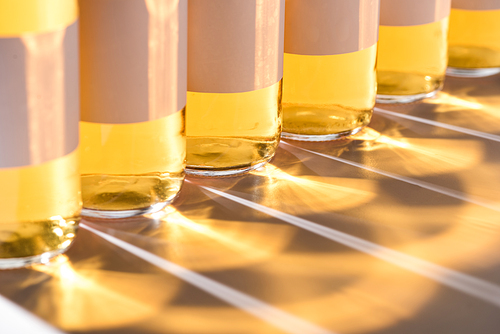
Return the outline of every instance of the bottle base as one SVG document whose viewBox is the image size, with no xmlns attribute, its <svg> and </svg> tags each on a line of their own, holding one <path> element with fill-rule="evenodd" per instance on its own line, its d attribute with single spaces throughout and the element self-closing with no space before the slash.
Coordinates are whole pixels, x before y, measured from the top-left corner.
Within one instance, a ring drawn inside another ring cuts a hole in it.
<svg viewBox="0 0 500 334">
<path fill-rule="evenodd" d="M 376 103 L 385 104 L 403 104 L 415 102 L 428 98 L 434 97 L 441 89 L 440 88 L 428 93 L 423 93 L 411 95 L 388 95 L 376 94 Z"/>
<path fill-rule="evenodd" d="M 51 251 L 45 252 L 39 255 L 26 257 L 12 258 L 6 258 L 4 259 L 0 258 L 0 269 L 4 270 L 7 269 L 15 269 L 22 268 L 37 264 L 44 264 L 48 263 L 51 259 L 64 252 L 70 247 L 68 247 Z"/>
<path fill-rule="evenodd" d="M 203 168 L 195 166 L 186 166 L 186 174 L 191 176 L 206 177 L 221 177 L 236 176 L 247 173 L 251 171 L 262 167 L 269 162 L 271 158 L 265 160 L 249 166 L 240 167 L 223 169 L 211 169 Z"/>
<path fill-rule="evenodd" d="M 153 173 L 133 175 L 117 175 L 97 174 L 82 175 L 82 194 L 83 204 L 82 215 L 87 217 L 115 219 L 132 217 L 156 212 L 161 210 L 173 201 L 178 194 L 182 185 L 184 177 L 184 171 L 176 173 Z"/>
<path fill-rule="evenodd" d="M 485 77 L 494 75 L 500 73 L 500 67 L 490 68 L 464 68 L 448 67 L 446 71 L 446 75 L 454 77 L 475 78 Z"/>
<path fill-rule="evenodd" d="M 81 214 L 83 216 L 95 218 L 113 219 L 117 219 L 128 218 L 143 215 L 154 213 L 160 211 L 170 204 L 173 199 L 167 202 L 163 202 L 154 204 L 148 207 L 135 209 L 125 210 L 99 210 L 84 208 L 82 209 Z"/>
<path fill-rule="evenodd" d="M 355 134 L 361 131 L 366 126 L 361 126 L 354 129 L 338 133 L 323 135 L 314 135 L 300 134 L 284 132 L 281 133 L 281 138 L 286 139 L 301 141 L 318 142 L 338 140 Z"/>
</svg>

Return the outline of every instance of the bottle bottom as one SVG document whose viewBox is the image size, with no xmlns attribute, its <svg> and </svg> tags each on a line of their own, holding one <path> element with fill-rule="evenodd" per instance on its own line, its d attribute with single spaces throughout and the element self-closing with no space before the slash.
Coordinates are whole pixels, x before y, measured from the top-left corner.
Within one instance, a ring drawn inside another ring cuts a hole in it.
<svg viewBox="0 0 500 334">
<path fill-rule="evenodd" d="M 82 192 L 83 204 L 82 215 L 90 217 L 115 219 L 131 217 L 156 212 L 161 210 L 173 201 L 179 192 L 183 182 L 184 176 L 184 172 L 179 173 L 152 173 L 137 175 L 82 175 Z"/>
<path fill-rule="evenodd" d="M 301 141 L 319 142 L 326 141 L 330 141 L 342 139 L 349 136 L 353 135 L 359 132 L 367 126 L 363 125 L 351 130 L 346 131 L 338 133 L 325 135 L 310 135 L 282 132 L 281 136 L 283 139 L 287 139 Z"/>
<path fill-rule="evenodd" d="M 431 92 L 411 95 L 387 95 L 377 94 L 376 99 L 376 103 L 387 104 L 401 104 L 410 103 L 433 97 L 442 89 L 440 88 Z"/>
<path fill-rule="evenodd" d="M 113 219 L 117 219 L 128 218 L 143 215 L 154 213 L 160 211 L 169 205 L 173 200 L 166 202 L 162 202 L 151 205 L 152 206 L 137 209 L 123 210 L 100 210 L 82 208 L 82 216 L 96 218 Z"/>
<path fill-rule="evenodd" d="M 80 216 L 64 218 L 60 216 L 53 216 L 46 220 L 33 222 L 7 223 L 0 224 L 0 269 L 11 269 L 25 267 L 33 264 L 42 263 L 46 263 L 53 257 L 65 251 L 72 243 L 75 236 L 80 218 Z"/>
<path fill-rule="evenodd" d="M 188 175 L 204 177 L 216 177 L 235 176 L 243 174 L 262 167 L 269 162 L 270 158 L 269 159 L 250 166 L 243 167 L 239 168 L 223 169 L 224 170 L 208 169 L 195 168 L 187 167 L 186 172 Z"/>
<path fill-rule="evenodd" d="M 451 67 L 447 67 L 446 75 L 455 77 L 476 78 L 491 76 L 500 73 L 500 67 L 488 68 L 465 68 Z"/>
<path fill-rule="evenodd" d="M 0 270 L 11 269 L 15 269 L 27 267 L 37 264 L 45 264 L 49 262 L 53 258 L 65 252 L 68 247 L 66 249 L 62 249 L 46 252 L 39 255 L 27 257 L 12 258 L 4 259 L 0 259 Z"/>
<path fill-rule="evenodd" d="M 325 141 L 343 138 L 361 130 L 361 129 L 369 124 L 373 113 L 372 108 L 362 109 L 358 109 L 337 105 L 310 105 L 294 103 L 285 103 L 283 106 L 283 131 L 281 137 L 283 138 L 308 141 Z"/>
<path fill-rule="evenodd" d="M 453 45 L 449 45 L 448 52 L 448 68 L 467 71 L 471 69 L 471 73 L 474 73 L 474 70 L 480 70 L 476 73 L 486 73 L 482 75 L 460 75 L 458 76 L 471 77 L 477 77 L 481 76 L 492 75 L 487 72 L 492 73 L 494 68 L 500 68 L 500 50 L 495 48 L 479 46 Z M 492 40 L 491 43 L 495 43 Z M 492 74 L 499 73 L 497 72 Z"/>
<path fill-rule="evenodd" d="M 268 140 L 237 138 L 209 137 L 198 138 L 194 137 L 187 137 L 187 162 L 186 173 L 190 175 L 205 176 L 212 177 L 238 175 L 258 168 L 264 165 L 273 157 L 279 142 L 279 137 Z"/>
<path fill-rule="evenodd" d="M 408 103 L 417 101 L 426 98 L 434 96 L 442 88 L 444 80 L 444 70 L 442 75 L 428 75 L 416 73 L 412 73 L 388 71 L 379 70 L 377 71 L 378 93 L 376 99 L 376 103 Z"/>
</svg>

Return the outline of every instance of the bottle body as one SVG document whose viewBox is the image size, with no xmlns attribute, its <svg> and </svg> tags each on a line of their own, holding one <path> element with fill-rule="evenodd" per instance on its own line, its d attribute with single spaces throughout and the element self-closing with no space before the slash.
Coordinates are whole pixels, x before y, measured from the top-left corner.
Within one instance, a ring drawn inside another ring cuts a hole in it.
<svg viewBox="0 0 500 334">
<path fill-rule="evenodd" d="M 78 89 L 78 13 L 76 1 L 55 1 L 48 3 L 0 1 L 0 55 L 3 67 L 1 81 L 0 100 L 2 104 L 0 114 L 0 268 L 11 268 L 46 262 L 52 257 L 64 251 L 71 245 L 77 231 L 81 208 L 78 145 L 79 96 Z"/>
<path fill-rule="evenodd" d="M 81 145 L 85 150 L 82 154 L 82 197 L 85 209 L 95 210 L 94 215 L 101 216 L 100 211 L 107 211 L 102 216 L 117 217 L 123 215 L 136 215 L 159 210 L 174 199 L 180 190 L 184 180 L 185 148 L 184 123 L 185 109 L 157 120 L 130 124 L 104 124 L 88 122 L 81 122 Z"/>
<path fill-rule="evenodd" d="M 422 3 L 405 0 L 399 3 L 394 0 L 381 0 L 381 20 L 377 69 L 377 75 L 378 89 L 377 102 L 386 103 L 407 103 L 431 96 L 441 89 L 444 81 L 447 63 L 447 40 L 450 6 L 450 0 L 438 0 Z"/>
<path fill-rule="evenodd" d="M 283 111 L 283 137 L 297 140 L 316 141 L 337 139 L 358 132 L 370 122 L 375 101 L 376 89 L 375 67 L 376 63 L 379 2 L 362 0 L 350 2 L 316 0 L 312 1 L 298 0 L 287 0 L 284 70 Z"/>
<path fill-rule="evenodd" d="M 457 76 L 474 77 L 478 77 L 500 73 L 500 1 L 468 0 L 456 0 L 452 2 L 452 9 L 450 17 L 450 27 L 448 43 L 449 63 L 448 74 Z"/>
<path fill-rule="evenodd" d="M 216 0 L 212 1 L 192 0 L 189 4 L 189 42 L 188 91 L 186 123 L 187 147 L 187 172 L 196 175 L 215 176 L 239 174 L 265 164 L 274 154 L 278 145 L 281 131 L 281 104 L 284 15 L 284 0 L 245 1 L 233 0 Z"/>
<path fill-rule="evenodd" d="M 187 154 L 188 168 L 198 170 L 201 174 L 205 170 L 211 172 L 230 170 L 236 173 L 266 162 L 271 159 L 279 143 L 281 124 L 281 93 L 282 85 L 281 81 L 269 87 L 254 91 L 238 93 L 206 93 L 188 92 L 188 116 L 186 121 L 187 135 Z"/>
<path fill-rule="evenodd" d="M 81 16 L 81 79 L 82 101 L 81 137 L 82 191 L 84 215 L 106 218 L 123 218 L 158 211 L 167 205 L 176 197 L 183 183 L 185 162 L 185 133 L 187 6 L 186 0 L 123 0 L 119 7 L 115 2 L 107 0 L 80 0 Z"/>
</svg>

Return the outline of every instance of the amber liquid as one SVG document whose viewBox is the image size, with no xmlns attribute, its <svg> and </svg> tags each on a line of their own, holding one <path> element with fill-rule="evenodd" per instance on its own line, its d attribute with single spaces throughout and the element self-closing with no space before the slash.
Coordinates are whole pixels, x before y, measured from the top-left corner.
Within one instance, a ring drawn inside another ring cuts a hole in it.
<svg viewBox="0 0 500 334">
<path fill-rule="evenodd" d="M 428 94 L 441 88 L 444 80 L 447 63 L 447 47 L 448 17 L 440 21 L 428 24 L 412 26 L 380 26 L 379 35 L 379 45 L 377 71 L 378 94 L 385 95 L 407 95 Z"/>
<path fill-rule="evenodd" d="M 104 124 L 85 122 L 81 122 L 81 153 L 82 191 L 83 205 L 85 209 L 96 210 L 113 213 L 126 212 L 132 210 L 145 210 L 158 204 L 171 202 L 180 190 L 184 178 L 185 156 L 185 140 L 184 119 L 185 111 L 183 110 L 158 120 L 129 124 Z"/>
<path fill-rule="evenodd" d="M 449 66 L 459 68 L 483 68 L 500 67 L 500 10 L 477 11 L 452 9 L 450 17 L 449 46 Z"/>
<path fill-rule="evenodd" d="M 68 155 L 39 165 L 26 167 L 0 169 L 0 269 L 4 266 L 11 267 L 7 261 L 14 261 L 18 258 L 36 256 L 48 252 L 62 252 L 71 244 L 77 229 L 81 207 L 80 190 L 80 180 L 78 166 L 78 150 Z"/>
<path fill-rule="evenodd" d="M 289 134 L 320 136 L 335 134 L 348 134 L 367 125 L 370 121 L 375 100 L 376 92 L 376 78 L 375 71 L 377 46 L 375 45 L 364 50 L 345 54 L 321 56 L 299 55 L 285 53 L 284 60 L 283 115 L 283 132 Z"/>
<path fill-rule="evenodd" d="M 273 156 L 278 145 L 281 132 L 281 81 L 271 86 L 257 91 L 238 93 L 206 93 L 188 92 L 187 101 L 186 133 L 187 137 L 187 167 L 193 171 L 198 170 L 219 171 L 245 169 L 267 161 Z"/>
</svg>

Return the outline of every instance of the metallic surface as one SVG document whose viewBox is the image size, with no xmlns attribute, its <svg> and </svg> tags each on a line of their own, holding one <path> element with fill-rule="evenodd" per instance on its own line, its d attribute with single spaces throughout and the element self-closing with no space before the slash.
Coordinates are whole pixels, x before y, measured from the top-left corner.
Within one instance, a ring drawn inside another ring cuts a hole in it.
<svg viewBox="0 0 500 334">
<path fill-rule="evenodd" d="M 380 24 L 386 26 L 407 26 L 427 24 L 442 20 L 450 14 L 451 0 L 380 0 Z"/>
<path fill-rule="evenodd" d="M 370 127 L 348 140 L 336 143 L 316 143 L 282 142 L 274 160 L 264 168 L 241 177 L 212 179 L 190 178 L 174 205 L 155 215 L 118 221 L 85 220 L 74 245 L 67 253 L 51 263 L 27 269 L 0 272 L 0 310 L 3 317 L 0 326 L 1 333 L 41 333 L 132 334 L 187 333 L 191 334 L 278 333 L 362 333 L 385 334 L 416 333 L 463 334 L 470 333 L 497 334 L 500 324 L 500 105 L 500 75 L 477 79 L 447 78 L 444 89 L 435 98 L 412 104 L 376 108 Z M 39 327 L 29 316 L 40 318 L 52 327 Z"/>
</svg>

